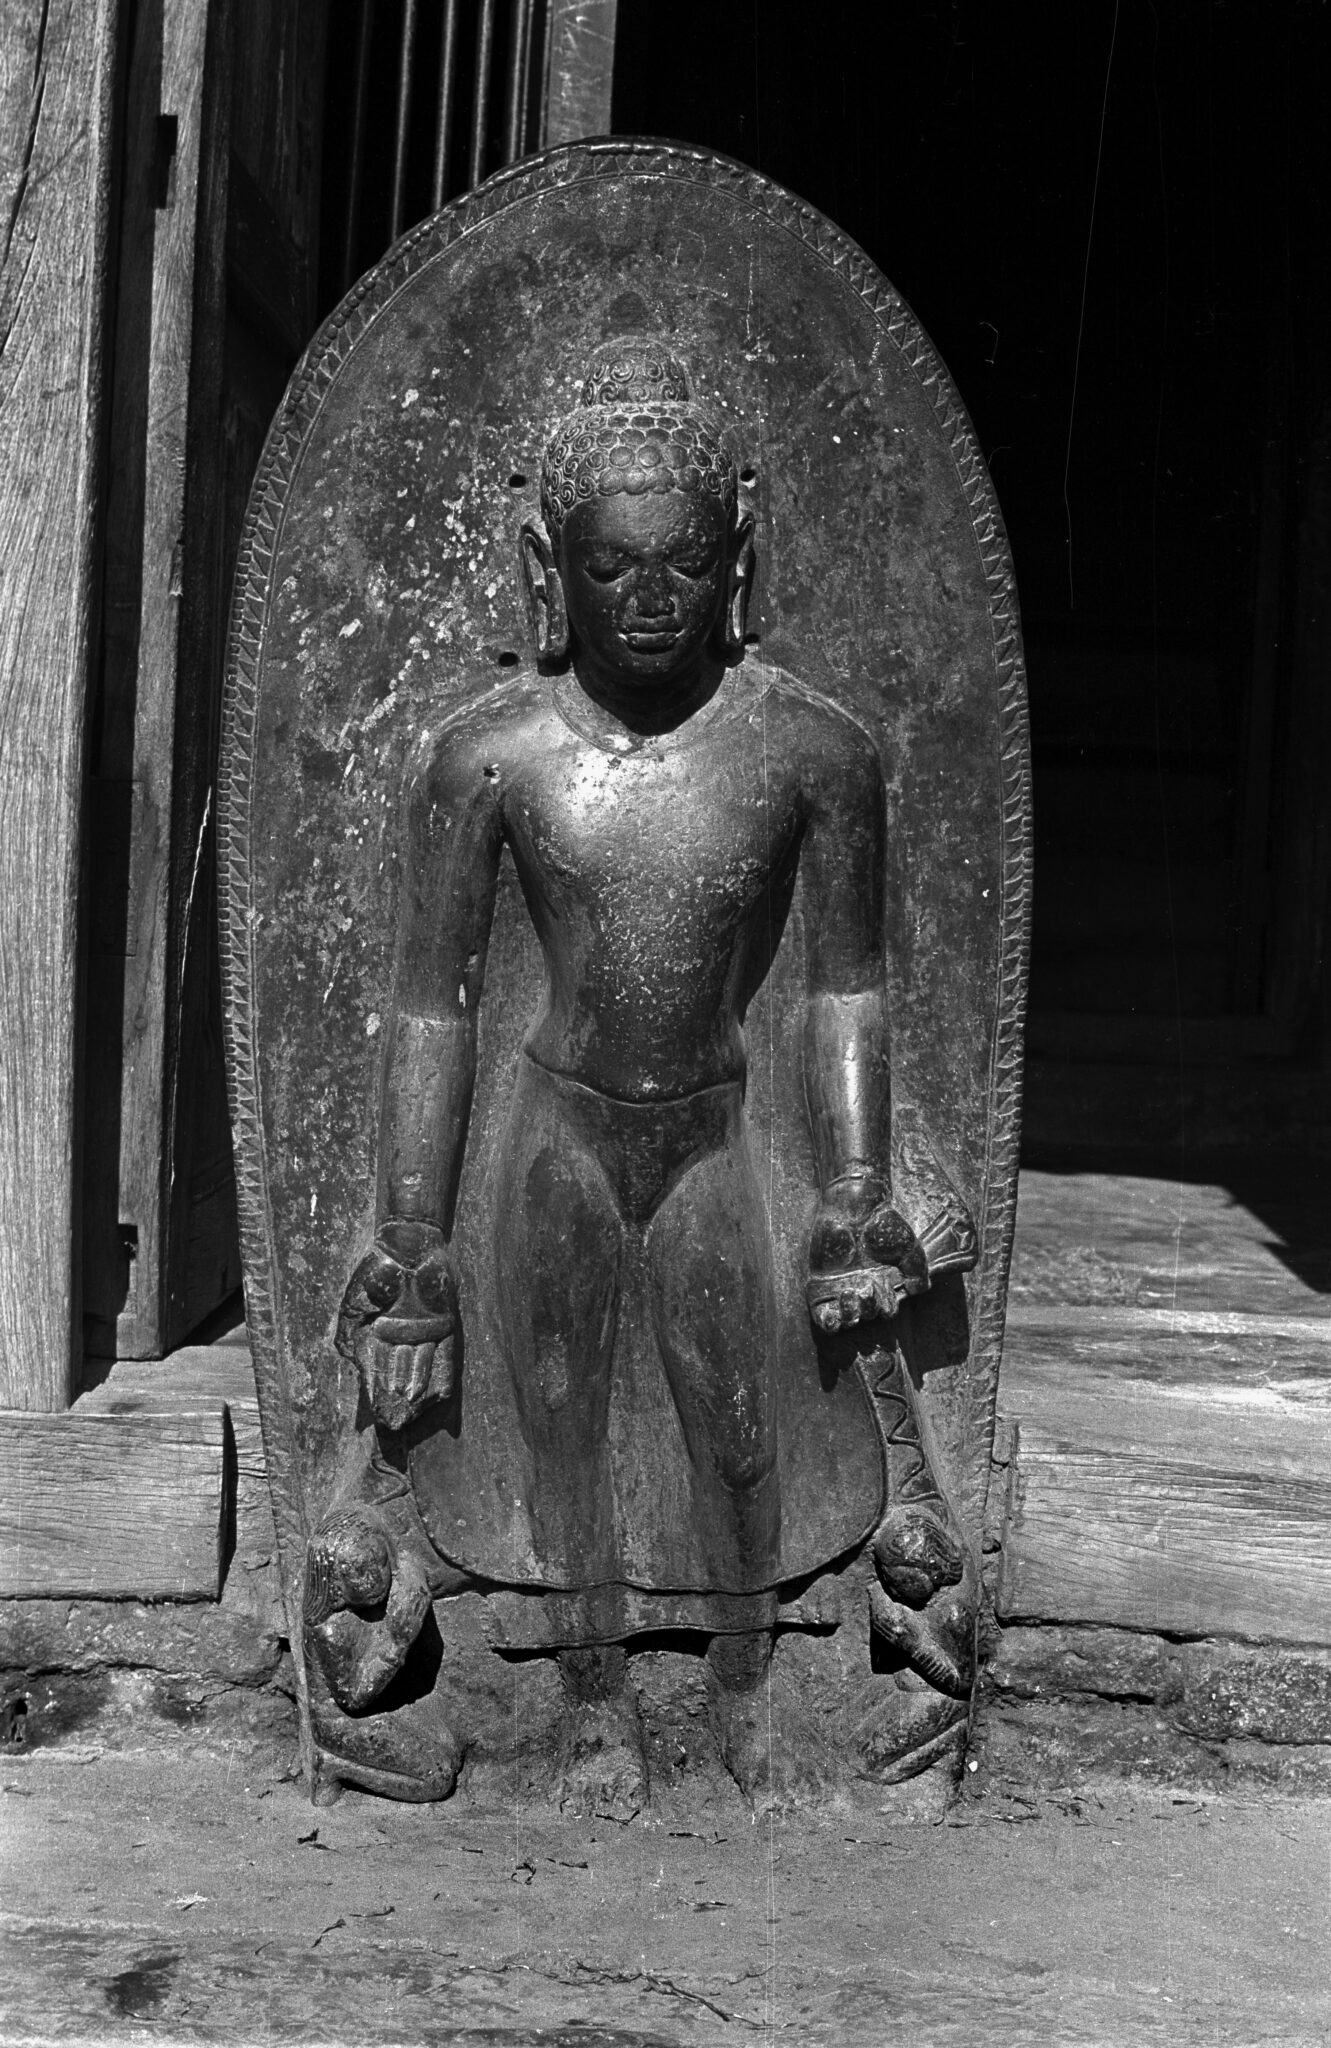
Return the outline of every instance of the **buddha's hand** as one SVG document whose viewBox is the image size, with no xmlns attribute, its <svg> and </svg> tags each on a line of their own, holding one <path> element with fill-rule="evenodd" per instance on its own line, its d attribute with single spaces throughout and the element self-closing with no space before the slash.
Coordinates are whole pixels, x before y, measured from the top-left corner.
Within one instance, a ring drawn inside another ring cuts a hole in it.
<svg viewBox="0 0 1331 2048">
<path fill-rule="evenodd" d="M 879 1175 L 849 1175 L 825 1187 L 812 1229 L 806 1295 L 812 1320 L 819 1331 L 828 1334 L 877 1318 L 894 1316 L 902 1300 L 927 1288 L 931 1277 L 925 1252 L 912 1228 L 893 1206 L 888 1185 Z"/>
<path fill-rule="evenodd" d="M 349 1282 L 341 1305 L 336 1340 L 338 1352 L 355 1362 L 375 1420 L 387 1430 L 401 1430 L 431 1402 L 448 1399 L 454 1391 L 460 1331 L 456 1279 L 441 1228 L 435 1224 L 399 1219 L 384 1223 L 370 1252 L 360 1261 Z"/>
</svg>

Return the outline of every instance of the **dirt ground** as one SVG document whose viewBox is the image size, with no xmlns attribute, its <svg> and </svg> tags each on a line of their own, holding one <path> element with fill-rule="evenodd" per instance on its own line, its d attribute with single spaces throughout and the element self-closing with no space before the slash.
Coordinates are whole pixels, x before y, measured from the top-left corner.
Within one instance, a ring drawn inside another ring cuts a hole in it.
<svg viewBox="0 0 1331 2048">
<path fill-rule="evenodd" d="M 278 1752 L 193 1749 L 136 1754 L 63 1746 L 6 1759 L 0 1769 L 0 2033 L 2 2042 L 443 2043 L 453 2048 L 705 2048 L 748 2041 L 816 2048 L 1044 2043 L 1323 2043 L 1331 2034 L 1331 1804 L 1287 1799 L 1202 1796 L 1112 1783 L 1026 1798 L 993 1789 L 968 1798 L 935 1824 L 904 1825 L 867 1799 L 820 1818 L 751 1815 L 735 1792 L 624 1824 L 562 1818 L 553 1808 L 405 1807 L 350 1793 L 332 1808 L 312 1809 Z"/>
</svg>

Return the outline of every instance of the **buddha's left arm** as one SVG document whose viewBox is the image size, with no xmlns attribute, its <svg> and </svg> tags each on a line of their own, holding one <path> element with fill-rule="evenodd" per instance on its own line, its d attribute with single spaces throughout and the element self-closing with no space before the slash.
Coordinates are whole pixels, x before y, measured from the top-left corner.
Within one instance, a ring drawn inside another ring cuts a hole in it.
<svg viewBox="0 0 1331 2048">
<path fill-rule="evenodd" d="M 927 1262 L 915 1234 L 893 1206 L 891 1182 L 891 1098 L 889 1032 L 885 979 L 884 886 L 886 798 L 876 750 L 858 729 L 841 720 L 832 732 L 839 745 L 819 748 L 802 852 L 808 995 L 804 1042 L 805 1083 L 821 1196 L 810 1239 L 807 1295 L 812 1318 L 825 1334 L 895 1311 L 901 1298 L 928 1285 Z"/>
<path fill-rule="evenodd" d="M 838 720 L 836 751 L 821 748 L 801 854 L 808 996 L 804 1038 L 805 1085 L 820 1184 L 824 1190 L 847 1178 L 874 1175 L 886 1190 L 890 1183 L 890 1081 L 884 945 L 885 790 L 876 752 L 866 735 Z"/>
</svg>

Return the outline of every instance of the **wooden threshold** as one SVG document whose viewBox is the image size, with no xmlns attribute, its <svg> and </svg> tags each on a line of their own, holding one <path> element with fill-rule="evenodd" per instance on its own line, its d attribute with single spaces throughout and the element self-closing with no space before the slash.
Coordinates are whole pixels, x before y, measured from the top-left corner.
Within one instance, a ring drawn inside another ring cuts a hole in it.
<svg viewBox="0 0 1331 2048">
<path fill-rule="evenodd" d="M 1018 1243 L 999 1406 L 1013 1433 L 1003 1525 L 1003 1551 L 996 1601 L 1000 1621 L 1110 1626 L 1173 1635 L 1309 1644 L 1331 1641 L 1331 1300 L 1319 1252 L 1321 1198 L 1236 1164 L 1232 1179 L 1187 1183 L 1138 1175 L 1034 1173 L 1023 1177 Z"/>
<path fill-rule="evenodd" d="M 227 1533 L 234 1518 L 237 1473 L 246 1481 L 261 1458 L 252 1374 L 241 1332 L 238 1340 L 183 1350 L 156 1364 L 122 1362 L 62 1415 L 0 1411 L 0 1598 L 72 1597 L 174 1602 L 219 1599 L 226 1561 Z"/>
</svg>

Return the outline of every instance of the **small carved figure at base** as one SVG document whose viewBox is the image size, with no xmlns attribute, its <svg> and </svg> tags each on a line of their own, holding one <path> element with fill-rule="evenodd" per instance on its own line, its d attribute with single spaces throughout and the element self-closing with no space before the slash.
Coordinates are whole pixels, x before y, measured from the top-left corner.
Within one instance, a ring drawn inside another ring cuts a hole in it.
<svg viewBox="0 0 1331 2048">
<path fill-rule="evenodd" d="M 396 1543 L 386 1519 L 371 1507 L 359 1506 L 330 1513 L 316 1532 L 308 1548 L 304 1605 L 305 1648 L 312 1729 L 319 1752 L 318 1789 L 324 1799 L 335 1797 L 342 1783 L 353 1783 L 395 1798 L 418 1802 L 446 1797 L 456 1782 L 461 1750 L 433 1688 L 442 1657 L 430 1591 L 421 1561 Z"/>
<path fill-rule="evenodd" d="M 456 1786 L 463 1752 L 442 1701 L 429 1691 L 398 1706 L 385 1697 L 364 1717 L 348 1716 L 335 1706 L 316 1667 L 308 1672 L 311 1729 L 315 1757 L 314 1794 L 316 1803 L 332 1803 L 346 1784 L 406 1803 L 424 1803 L 447 1799 Z"/>
<path fill-rule="evenodd" d="M 866 1769 L 882 1783 L 901 1782 L 930 1767 L 957 1748 L 967 1723 L 975 1670 L 979 1577 L 972 1549 L 942 1483 L 909 1371 L 898 1350 L 877 1376 L 875 1394 L 888 1454 L 890 1503 L 869 1546 L 873 1573 L 868 1586 L 870 1632 L 875 1660 L 885 1667 L 886 1688 L 860 1733 L 856 1748 Z"/>
</svg>

